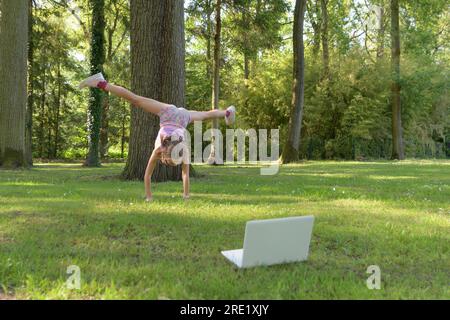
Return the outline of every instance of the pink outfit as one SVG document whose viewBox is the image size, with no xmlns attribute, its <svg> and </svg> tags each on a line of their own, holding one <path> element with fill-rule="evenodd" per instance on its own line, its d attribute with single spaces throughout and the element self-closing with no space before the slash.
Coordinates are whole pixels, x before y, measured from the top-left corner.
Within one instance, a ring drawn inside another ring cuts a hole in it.
<svg viewBox="0 0 450 320">
<path fill-rule="evenodd" d="M 181 136 L 184 140 L 187 125 L 190 123 L 190 116 L 189 112 L 184 108 L 178 108 L 174 105 L 170 105 L 159 113 L 160 121 L 160 129 L 157 136 L 155 143 L 155 148 L 160 147 L 163 139 L 167 137 L 172 137 L 177 140 Z"/>
</svg>

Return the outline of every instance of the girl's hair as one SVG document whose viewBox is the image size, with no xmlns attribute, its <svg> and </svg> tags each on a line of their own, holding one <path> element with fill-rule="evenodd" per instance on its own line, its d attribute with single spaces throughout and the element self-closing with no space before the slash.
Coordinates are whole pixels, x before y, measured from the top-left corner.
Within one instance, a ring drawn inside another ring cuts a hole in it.
<svg viewBox="0 0 450 320">
<path fill-rule="evenodd" d="M 172 166 L 176 166 L 176 165 L 172 159 L 172 152 L 174 148 L 174 147 L 183 142 L 183 137 L 181 136 L 176 140 L 172 140 L 172 136 L 167 136 L 163 138 L 162 137 L 162 141 L 161 146 L 162 144 L 161 160 L 164 164 Z M 178 155 L 180 157 L 184 156 L 183 155 L 183 148 L 181 148 Z"/>
</svg>

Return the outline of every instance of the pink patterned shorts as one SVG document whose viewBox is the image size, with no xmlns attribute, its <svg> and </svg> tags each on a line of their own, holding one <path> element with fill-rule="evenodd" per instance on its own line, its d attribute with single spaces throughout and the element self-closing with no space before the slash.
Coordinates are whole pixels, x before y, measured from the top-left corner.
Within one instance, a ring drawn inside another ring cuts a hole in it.
<svg viewBox="0 0 450 320">
<path fill-rule="evenodd" d="M 186 128 L 190 122 L 190 116 L 189 111 L 184 108 L 178 108 L 174 105 L 170 105 L 170 106 L 166 108 L 159 113 L 160 121 L 160 127 L 163 127 L 169 125 L 184 128 Z"/>
<path fill-rule="evenodd" d="M 181 136 L 186 141 L 186 128 L 190 122 L 190 116 L 189 111 L 184 108 L 178 108 L 172 105 L 163 110 L 159 113 L 160 121 L 160 129 L 157 136 L 155 143 L 155 148 L 160 147 L 162 140 L 166 137 L 172 137 L 176 138 Z"/>
</svg>

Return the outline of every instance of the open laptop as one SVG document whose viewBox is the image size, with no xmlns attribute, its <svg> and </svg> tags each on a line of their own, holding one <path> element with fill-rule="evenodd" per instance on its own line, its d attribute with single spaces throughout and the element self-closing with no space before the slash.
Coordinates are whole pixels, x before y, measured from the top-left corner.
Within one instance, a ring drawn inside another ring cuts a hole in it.
<svg viewBox="0 0 450 320">
<path fill-rule="evenodd" d="M 292 262 L 307 260 L 314 219 L 314 216 L 302 216 L 277 219 L 248 221 L 246 225 L 244 244 L 244 248 L 236 250 L 222 251 L 222 254 L 239 268 L 245 268 L 257 266 L 271 265 Z"/>
</svg>

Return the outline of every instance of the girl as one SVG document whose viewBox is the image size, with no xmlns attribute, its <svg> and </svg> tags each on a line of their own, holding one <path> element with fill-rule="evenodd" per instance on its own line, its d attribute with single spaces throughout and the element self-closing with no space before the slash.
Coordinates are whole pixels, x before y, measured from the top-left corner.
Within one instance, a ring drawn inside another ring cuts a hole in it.
<svg viewBox="0 0 450 320">
<path fill-rule="evenodd" d="M 98 88 L 111 93 L 128 101 L 133 105 L 140 108 L 145 111 L 160 116 L 160 128 L 155 143 L 155 147 L 148 162 L 144 178 L 146 197 L 146 201 L 152 201 L 151 182 L 151 177 L 158 160 L 167 165 L 174 166 L 176 165 L 172 158 L 172 152 L 177 145 L 185 141 L 185 134 L 187 125 L 195 121 L 200 121 L 225 117 L 226 125 L 232 125 L 235 120 L 235 107 L 231 106 L 225 110 L 214 110 L 206 112 L 191 111 L 137 95 L 122 87 L 110 84 L 106 81 L 101 72 L 86 79 L 80 83 L 79 88 L 82 89 L 87 87 Z M 185 160 L 182 164 L 183 194 L 183 199 L 189 199 L 189 164 Z"/>
</svg>

